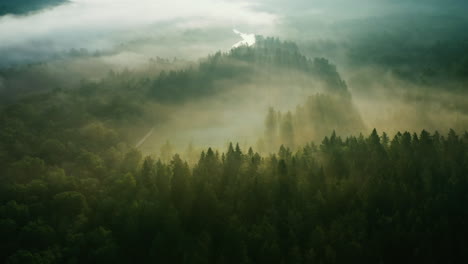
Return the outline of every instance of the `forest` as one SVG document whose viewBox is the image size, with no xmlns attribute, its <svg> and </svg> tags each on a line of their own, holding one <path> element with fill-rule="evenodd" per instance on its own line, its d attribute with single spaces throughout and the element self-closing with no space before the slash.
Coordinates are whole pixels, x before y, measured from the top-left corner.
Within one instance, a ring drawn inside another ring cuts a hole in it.
<svg viewBox="0 0 468 264">
<path fill-rule="evenodd" d="M 201 153 L 197 162 L 191 166 L 177 154 L 166 162 L 142 154 L 134 149 L 114 148 L 111 136 L 102 128 L 94 127 L 104 133 L 88 139 L 90 146 L 64 145 L 58 140 L 45 141 L 40 148 L 43 159 L 29 155 L 9 164 L 1 164 L 2 168 L 8 168 L 2 178 L 0 220 L 2 259 L 10 263 L 127 263 L 137 259 L 143 263 L 327 263 L 358 262 L 367 263 L 408 261 L 432 263 L 468 261 L 466 233 L 468 173 L 468 133 L 459 136 L 452 130 L 446 135 L 424 131 L 419 134 L 399 133 L 390 138 L 385 132 L 380 135 L 375 130 L 368 136 L 342 138 L 333 133 L 319 144 L 309 143 L 294 152 L 282 145 L 276 153 L 262 156 L 251 148 L 244 150 L 232 144 L 223 152 L 209 148 Z M 91 153 L 91 147 L 107 150 L 102 153 Z"/>
<path fill-rule="evenodd" d="M 295 44 L 258 36 L 258 43 L 254 48 L 242 47 L 227 53 L 217 53 L 186 69 L 162 71 L 108 73 L 101 81 L 82 81 L 73 89 L 53 88 L 11 99 L 2 105 L 0 117 L 0 165 L 2 173 L 0 188 L 1 259 L 7 263 L 127 263 L 137 259 L 143 263 L 338 263 L 349 262 L 380 263 L 408 261 L 434 263 L 467 261 L 467 234 L 468 132 L 458 135 L 454 130 L 444 133 L 426 131 L 379 134 L 375 129 L 369 134 L 362 134 L 366 127 L 347 87 L 334 66 L 322 58 L 311 60 L 302 55 Z M 271 108 L 264 113 L 263 130 L 255 147 L 241 147 L 236 141 L 227 145 L 201 149 L 190 144 L 182 152 L 167 142 L 157 151 L 148 152 L 134 147 L 134 129 L 149 121 L 166 124 L 170 106 L 223 94 L 233 79 L 242 84 L 252 82 L 270 87 L 279 81 L 273 75 L 283 70 L 282 82 L 309 87 L 313 79 L 321 89 L 307 88 L 306 93 L 313 94 L 293 111 L 284 112 Z M 18 75 L 6 74 L 5 83 L 17 84 Z M 173 65 L 171 61 L 159 60 L 162 64 Z M 339 129 L 345 137 L 338 135 L 333 128 Z"/>
<path fill-rule="evenodd" d="M 277 0 L 227 1 L 202 0 L 195 4 L 189 1 L 72 0 L 0 1 L 0 263 L 14 264 L 97 263 L 325 263 L 468 263 L 468 65 L 467 4 L 460 0 L 437 1 L 343 0 L 293 0 L 287 4 Z M 233 44 L 251 37 L 255 43 Z"/>
</svg>

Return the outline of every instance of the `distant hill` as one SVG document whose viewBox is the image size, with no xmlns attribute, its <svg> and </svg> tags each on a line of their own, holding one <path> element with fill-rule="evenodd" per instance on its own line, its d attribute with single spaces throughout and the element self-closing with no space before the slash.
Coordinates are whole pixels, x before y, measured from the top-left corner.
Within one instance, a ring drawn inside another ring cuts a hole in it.
<svg viewBox="0 0 468 264">
<path fill-rule="evenodd" d="M 68 2 L 68 0 L 13 0 L 15 1 L 7 0 L 0 0 L 0 16 L 11 14 L 19 15 L 24 14 L 35 11 L 45 8 L 62 4 Z"/>
<path fill-rule="evenodd" d="M 179 71 L 163 72 L 155 79 L 147 84 L 151 96 L 162 101 L 174 101 L 212 94 L 224 90 L 226 86 L 219 85 L 220 80 L 235 80 L 239 82 L 248 82 L 254 78 L 257 81 L 261 80 L 266 82 L 273 81 L 272 85 L 277 84 L 279 79 L 287 79 L 290 86 L 304 81 L 297 78 L 288 78 L 292 75 L 301 74 L 322 83 L 327 91 L 348 94 L 347 86 L 337 71 L 336 67 L 327 60 L 323 58 L 310 59 L 301 54 L 296 44 L 292 42 L 282 41 L 276 38 L 265 38 L 257 35 L 257 42 L 253 47 L 242 46 L 225 53 L 219 52 L 201 61 L 197 67 Z M 301 85 L 311 85 L 306 83 Z"/>
<path fill-rule="evenodd" d="M 93 86 L 93 92 L 102 92 L 107 93 L 110 89 L 114 94 L 118 91 L 126 94 L 130 93 L 142 95 L 151 98 L 155 101 L 171 103 L 213 95 L 231 89 L 234 84 L 247 84 L 255 82 L 264 86 L 287 88 L 291 86 L 300 86 L 306 89 L 313 88 L 318 82 L 326 92 L 348 93 L 347 87 L 334 65 L 324 58 L 308 58 L 301 53 L 294 42 L 282 41 L 276 38 L 257 36 L 257 43 L 251 47 L 244 46 L 225 52 L 218 52 L 205 58 L 196 63 L 185 63 L 185 68 L 178 62 L 164 62 L 160 59 L 149 63 L 146 70 L 134 71 L 113 72 L 111 68 L 105 69 L 99 69 L 99 72 L 108 72 L 112 73 L 85 87 Z M 63 64 L 71 64 L 75 61 L 73 57 L 68 57 L 62 61 L 13 67 L 0 70 L 0 92 L 3 98 L 15 98 L 15 93 L 41 92 L 59 87 L 66 89 L 71 89 L 70 80 L 78 78 L 87 78 L 79 75 L 71 76 L 62 70 L 55 72 L 57 67 L 64 68 Z M 98 67 L 94 57 L 82 57 L 85 62 L 88 58 L 90 63 L 94 63 L 94 68 Z M 155 66 L 161 70 L 154 72 L 151 68 Z M 171 64 L 180 65 L 174 68 Z"/>
</svg>

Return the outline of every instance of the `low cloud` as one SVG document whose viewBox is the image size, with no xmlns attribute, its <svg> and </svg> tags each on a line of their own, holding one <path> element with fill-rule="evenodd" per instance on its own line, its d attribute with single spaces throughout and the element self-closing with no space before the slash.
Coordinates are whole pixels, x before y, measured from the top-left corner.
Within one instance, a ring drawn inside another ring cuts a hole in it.
<svg viewBox="0 0 468 264">
<path fill-rule="evenodd" d="M 73 0 L 68 4 L 25 16 L 6 16 L 0 17 L 0 57 L 4 58 L 9 57 L 13 62 L 25 56 L 29 58 L 33 57 L 32 50 L 38 50 L 39 56 L 44 53 L 65 51 L 74 48 L 86 48 L 92 50 L 100 50 L 112 48 L 117 44 L 128 41 L 140 30 L 150 35 L 159 29 L 170 28 L 175 30 L 197 28 L 204 28 L 225 26 L 229 28 L 240 25 L 244 27 L 269 27 L 275 23 L 276 16 L 268 12 L 256 10 L 254 5 L 245 2 L 202 0 L 196 2 L 185 0 L 162 1 L 146 0 L 133 1 L 129 0 Z"/>
</svg>

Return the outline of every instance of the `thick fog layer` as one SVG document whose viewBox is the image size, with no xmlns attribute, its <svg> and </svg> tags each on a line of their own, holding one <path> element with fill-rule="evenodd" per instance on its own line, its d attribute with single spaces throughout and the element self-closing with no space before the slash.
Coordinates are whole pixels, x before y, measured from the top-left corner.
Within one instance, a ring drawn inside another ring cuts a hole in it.
<svg viewBox="0 0 468 264">
<path fill-rule="evenodd" d="M 462 15 L 467 5 L 462 1 L 447 1 L 443 5 L 437 1 L 312 1 L 282 1 L 268 0 L 246 1 L 184 1 L 74 0 L 19 15 L 0 16 L 0 90 L 2 101 L 11 103 L 32 93 L 59 90 L 82 89 L 88 86 L 104 90 L 95 95 L 98 104 L 111 105 L 117 102 L 130 106 L 138 97 L 142 102 L 135 116 L 130 115 L 110 126 L 124 134 L 129 144 L 149 153 L 156 153 L 169 143 L 180 152 L 188 145 L 224 147 L 229 141 L 238 141 L 244 146 L 254 146 L 266 152 L 273 151 L 283 144 L 293 148 L 313 140 L 317 141 L 334 131 L 340 135 L 367 133 L 375 128 L 393 133 L 401 130 L 418 131 L 423 129 L 445 131 L 452 128 L 462 132 L 468 128 L 468 112 L 466 108 L 467 38 L 464 33 L 468 20 Z M 257 35 L 279 37 L 284 43 L 273 39 L 264 46 L 255 44 Z M 329 89 L 330 84 L 344 90 L 340 96 Z"/>
<path fill-rule="evenodd" d="M 207 30 L 218 27 L 269 27 L 275 23 L 276 15 L 263 11 L 255 10 L 252 3 L 245 2 L 201 0 L 195 4 L 191 1 L 182 0 L 170 1 L 158 1 L 144 0 L 140 1 L 120 0 L 73 0 L 65 4 L 21 16 L 8 15 L 0 17 L 0 54 L 2 58 L 2 64 L 32 62 L 50 59 L 55 55 L 73 49 L 86 49 L 92 52 L 99 50 L 113 50 L 119 44 L 152 37 L 156 35 L 163 38 L 172 36 L 164 36 L 168 31 L 177 32 L 189 29 L 202 29 Z M 208 46 L 211 39 L 205 39 Z M 178 42 L 173 46 L 180 46 Z M 225 36 L 230 36 L 228 31 Z"/>
<path fill-rule="evenodd" d="M 461 14 L 467 4 L 459 0 L 444 1 L 443 5 L 437 1 L 370 1 L 366 0 L 354 1 L 304 1 L 298 0 L 285 2 L 272 0 L 240 1 L 220 1 L 206 0 L 194 2 L 185 0 L 167 1 L 140 0 L 136 2 L 128 0 L 73 0 L 69 1 L 42 1 L 35 11 L 18 16 L 9 14 L 0 17 L 0 54 L 2 58 L 0 66 L 4 66 L 35 62 L 42 62 L 60 58 L 72 50 L 80 50 L 85 49 L 92 54 L 99 52 L 122 52 L 122 48 L 136 55 L 146 54 L 150 51 L 157 56 L 171 57 L 179 55 L 199 58 L 208 52 L 214 52 L 218 49 L 227 50 L 237 41 L 228 30 L 235 28 L 243 32 L 253 32 L 257 34 L 279 36 L 296 41 L 311 39 L 342 39 L 346 30 L 339 31 L 329 26 L 343 21 L 400 14 L 434 15 L 441 14 Z M 21 9 L 25 6 L 36 7 L 21 0 L 16 5 L 11 3 L 4 8 Z M 168 43 L 173 48 L 171 53 L 167 48 Z M 347 21 L 340 26 L 347 27 Z"/>
</svg>

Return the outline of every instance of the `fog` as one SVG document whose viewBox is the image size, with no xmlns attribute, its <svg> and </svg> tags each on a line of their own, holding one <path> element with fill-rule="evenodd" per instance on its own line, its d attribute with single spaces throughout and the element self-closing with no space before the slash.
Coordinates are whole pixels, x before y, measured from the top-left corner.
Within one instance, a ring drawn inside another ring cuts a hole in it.
<svg viewBox="0 0 468 264">
<path fill-rule="evenodd" d="M 268 27 L 274 24 L 276 18 L 273 14 L 252 9 L 252 4 L 245 2 L 202 0 L 195 5 L 190 1 L 183 0 L 169 1 L 157 1 L 143 0 L 138 2 L 126 0 L 111 1 L 107 0 L 73 0 L 68 3 L 22 16 L 16 16 L 8 15 L 0 17 L 0 55 L 3 59 L 1 64 L 43 61 L 51 58 L 55 55 L 71 49 L 86 49 L 92 52 L 97 50 L 114 51 L 119 44 L 132 42 L 137 40 L 157 37 L 157 41 L 166 38 L 175 37 L 174 33 L 195 29 L 209 30 L 221 26 L 231 28 L 235 26 L 246 28 L 257 27 Z M 169 41 L 179 47 L 187 43 L 177 43 L 177 38 Z M 210 39 L 205 39 L 205 45 L 210 45 Z M 157 55 L 167 55 L 163 52 Z M 165 36 L 170 31 L 171 35 Z"/>
<path fill-rule="evenodd" d="M 341 0 L 327 1 L 317 0 L 312 2 L 297 0 L 287 3 L 271 0 L 241 1 L 223 1 L 203 0 L 196 3 L 184 0 L 168 1 L 141 0 L 137 2 L 126 0 L 72 0 L 65 3 L 22 15 L 5 15 L 0 17 L 0 46 L 1 66 L 50 61 L 62 56 L 72 49 L 85 49 L 92 53 L 97 51 L 114 52 L 131 52 L 139 56 L 155 55 L 162 57 L 182 56 L 197 59 L 221 49 L 226 50 L 239 41 L 229 30 L 235 28 L 243 32 L 248 32 L 268 36 L 276 36 L 298 42 L 314 39 L 344 39 L 351 32 L 346 25 L 352 20 L 403 14 L 431 15 L 436 14 L 458 14 L 466 4 L 462 1 L 452 0 L 442 6 L 438 1 L 410 1 L 373 1 L 363 0 L 350 2 Z"/>
<path fill-rule="evenodd" d="M 126 99 L 139 114 L 126 116 L 124 121 L 107 117 L 103 122 L 123 135 L 129 144 L 146 153 L 158 154 L 168 141 L 177 152 L 184 152 L 189 144 L 201 149 L 208 146 L 222 149 L 230 142 L 238 142 L 245 148 L 252 146 L 265 152 L 275 151 L 282 144 L 295 149 L 311 141 L 319 142 L 333 131 L 342 136 L 368 134 L 373 128 L 393 134 L 399 131 L 437 130 L 444 132 L 451 128 L 461 132 L 468 128 L 468 118 L 466 82 L 466 35 L 462 30 L 468 24 L 461 11 L 467 6 L 461 1 L 450 1 L 444 7 L 436 1 L 326 1 L 302 1 L 284 2 L 271 0 L 245 1 L 184 1 L 74 0 L 64 4 L 21 15 L 7 15 L 0 17 L 0 92 L 4 102 L 13 103 L 29 94 L 54 90 L 81 90 L 88 85 L 98 90 L 95 100 L 107 103 Z M 278 37 L 287 42 L 266 48 L 253 45 L 255 35 Z M 270 134 L 267 122 L 270 109 L 277 115 L 276 132 Z M 229 56 L 231 48 L 245 49 L 244 43 L 253 46 L 233 59 Z M 289 126 L 291 140 L 284 142 L 281 129 Z M 200 87 L 181 89 L 180 84 L 191 86 L 190 81 L 201 81 Z M 314 59 L 323 57 L 331 63 L 322 64 Z M 219 64 L 214 58 L 217 51 L 222 51 Z M 277 49 L 291 50 L 278 55 Z M 162 81 L 167 81 L 161 88 L 156 86 Z M 343 89 L 339 94 L 333 89 Z M 305 69 L 313 67 L 312 73 Z"/>
</svg>

